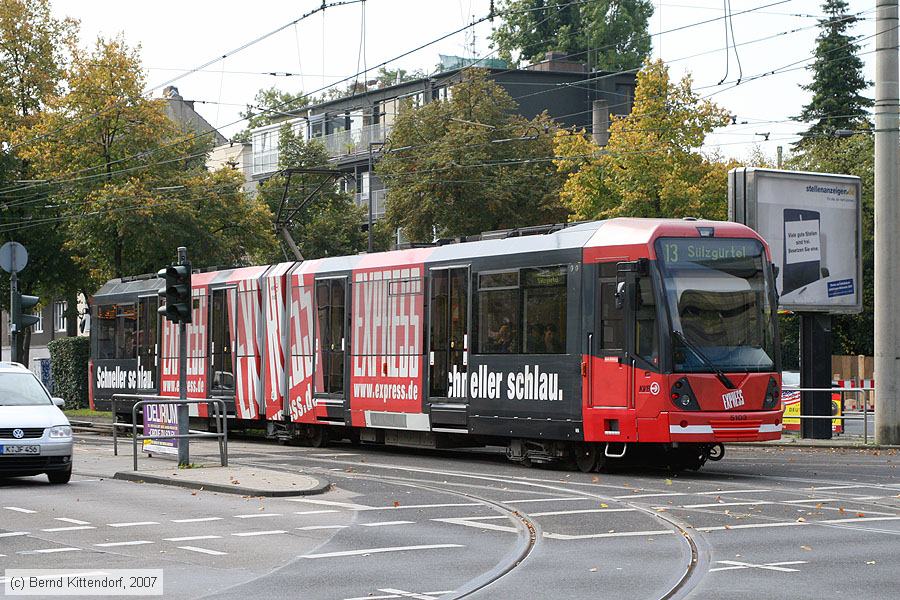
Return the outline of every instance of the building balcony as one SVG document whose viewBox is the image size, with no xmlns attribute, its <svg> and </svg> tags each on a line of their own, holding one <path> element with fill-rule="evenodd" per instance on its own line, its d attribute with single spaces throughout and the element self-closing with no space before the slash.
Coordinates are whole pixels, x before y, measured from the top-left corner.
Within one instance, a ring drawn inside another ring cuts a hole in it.
<svg viewBox="0 0 900 600">
<path fill-rule="evenodd" d="M 383 143 L 389 134 L 391 129 L 390 125 L 380 123 L 354 129 L 344 130 L 313 139 L 324 145 L 330 158 L 337 158 L 368 153 L 370 143 Z"/>
</svg>

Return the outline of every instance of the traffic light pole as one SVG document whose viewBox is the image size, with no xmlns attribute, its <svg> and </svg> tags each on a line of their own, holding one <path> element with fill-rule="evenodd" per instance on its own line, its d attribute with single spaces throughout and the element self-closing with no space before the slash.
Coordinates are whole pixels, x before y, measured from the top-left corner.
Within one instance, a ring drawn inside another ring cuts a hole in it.
<svg viewBox="0 0 900 600">
<path fill-rule="evenodd" d="M 18 335 L 16 319 L 19 313 L 18 302 L 19 298 L 17 286 L 17 272 L 13 270 L 10 276 L 10 309 L 9 313 L 10 341 L 10 359 L 13 363 L 18 362 L 17 339 Z"/>
<path fill-rule="evenodd" d="M 187 399 L 187 324 L 183 321 L 179 321 L 179 398 L 183 400 Z M 189 410 L 186 404 L 178 405 L 178 433 L 183 437 L 189 434 Z M 178 456 L 179 466 L 186 467 L 190 464 L 189 453 L 189 438 L 180 437 L 178 447 Z M 185 247 L 178 247 L 178 265 L 187 265 L 187 252 Z"/>
</svg>

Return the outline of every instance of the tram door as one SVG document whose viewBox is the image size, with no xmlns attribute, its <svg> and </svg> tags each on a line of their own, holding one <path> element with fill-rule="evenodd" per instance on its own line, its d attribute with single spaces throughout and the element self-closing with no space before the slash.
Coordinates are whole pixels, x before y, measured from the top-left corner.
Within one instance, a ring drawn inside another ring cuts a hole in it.
<svg viewBox="0 0 900 600">
<path fill-rule="evenodd" d="M 233 338 L 232 325 L 234 321 L 234 295 L 236 290 L 232 287 L 212 290 L 209 324 L 209 358 L 210 364 L 208 389 L 212 395 L 230 397 L 235 395 L 235 380 L 233 354 Z"/>
<path fill-rule="evenodd" d="M 345 367 L 350 346 L 347 328 L 348 319 L 347 306 L 347 277 L 318 279 L 315 284 L 317 331 L 314 386 L 318 404 L 327 407 L 329 418 L 343 418 L 345 390 Z"/>
<path fill-rule="evenodd" d="M 431 402 L 431 418 L 433 426 L 466 427 L 467 390 L 465 374 L 467 370 L 469 293 L 469 267 L 433 268 L 430 275 L 429 362 L 429 395 Z"/>
<path fill-rule="evenodd" d="M 599 263 L 599 279 L 596 286 L 597 294 L 595 309 L 596 321 L 592 341 L 592 359 L 589 366 L 589 396 L 588 405 L 595 407 L 625 407 L 629 405 L 632 381 L 631 376 L 632 370 L 627 350 L 626 319 L 626 308 L 617 306 L 616 298 L 617 288 L 622 279 L 617 273 L 617 262 Z"/>
</svg>

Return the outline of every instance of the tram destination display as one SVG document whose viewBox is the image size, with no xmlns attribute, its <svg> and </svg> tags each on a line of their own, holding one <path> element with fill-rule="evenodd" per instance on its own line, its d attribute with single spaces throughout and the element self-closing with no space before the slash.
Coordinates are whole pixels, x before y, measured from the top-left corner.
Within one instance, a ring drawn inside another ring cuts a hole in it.
<svg viewBox="0 0 900 600">
<path fill-rule="evenodd" d="M 769 244 L 773 263 L 778 269 L 776 284 L 781 308 L 801 312 L 857 313 L 862 310 L 861 229 L 861 180 L 856 176 L 752 168 L 737 168 L 729 171 L 729 219 L 748 225 L 764 237 Z"/>
</svg>

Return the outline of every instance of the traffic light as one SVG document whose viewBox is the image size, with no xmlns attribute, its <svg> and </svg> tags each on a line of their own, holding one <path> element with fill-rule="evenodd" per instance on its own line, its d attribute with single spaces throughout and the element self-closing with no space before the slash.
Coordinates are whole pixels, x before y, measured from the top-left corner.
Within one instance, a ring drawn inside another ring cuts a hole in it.
<svg viewBox="0 0 900 600">
<path fill-rule="evenodd" d="M 165 297 L 165 305 L 159 307 L 158 312 L 159 314 L 175 323 L 192 323 L 191 280 L 191 265 L 185 264 L 172 265 L 158 272 L 158 277 L 165 280 L 165 287 L 159 290 L 159 295 Z"/>
<path fill-rule="evenodd" d="M 12 296 L 12 305 L 11 309 L 12 323 L 15 328 L 15 333 L 20 333 L 39 322 L 40 318 L 31 314 L 35 305 L 39 302 L 39 297 L 22 294 L 16 290 Z"/>
</svg>

